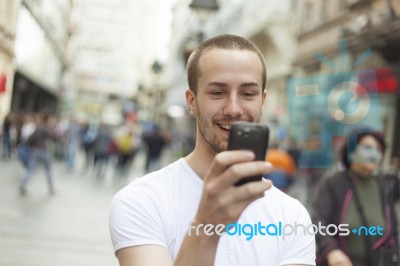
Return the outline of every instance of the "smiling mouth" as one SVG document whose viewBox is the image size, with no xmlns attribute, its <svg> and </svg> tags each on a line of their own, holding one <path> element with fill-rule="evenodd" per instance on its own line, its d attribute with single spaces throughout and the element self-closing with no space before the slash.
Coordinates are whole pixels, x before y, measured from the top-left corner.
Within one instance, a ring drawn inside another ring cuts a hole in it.
<svg viewBox="0 0 400 266">
<path fill-rule="evenodd" d="M 217 123 L 218 126 L 223 130 L 227 132 L 229 132 L 231 127 L 231 124 L 225 124 Z"/>
</svg>

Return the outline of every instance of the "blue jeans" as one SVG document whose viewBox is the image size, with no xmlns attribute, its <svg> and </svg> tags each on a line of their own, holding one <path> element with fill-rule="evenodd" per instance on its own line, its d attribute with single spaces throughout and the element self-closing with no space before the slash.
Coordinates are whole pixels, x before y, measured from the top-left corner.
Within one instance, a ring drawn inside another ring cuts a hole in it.
<svg viewBox="0 0 400 266">
<path fill-rule="evenodd" d="M 7 158 L 11 157 L 11 138 L 10 134 L 5 133 L 3 136 L 3 156 L 5 157 L 9 157 Z"/>
<path fill-rule="evenodd" d="M 28 167 L 29 162 L 31 155 L 31 148 L 27 145 L 23 143 L 22 143 L 18 146 L 17 150 L 18 154 L 18 157 L 21 162 L 26 170 Z"/>
<path fill-rule="evenodd" d="M 33 174 L 36 169 L 38 164 L 40 164 L 44 166 L 46 172 L 49 189 L 51 191 L 54 189 L 53 184 L 53 178 L 51 166 L 51 156 L 49 152 L 45 149 L 36 148 L 32 148 L 32 151 L 28 164 L 26 175 L 22 178 L 20 186 L 21 189 L 25 189 Z"/>
<path fill-rule="evenodd" d="M 67 166 L 69 170 L 73 170 L 75 166 L 76 156 L 77 153 L 79 149 L 79 145 L 78 144 L 70 143 L 72 144 L 68 144 L 66 148 L 66 156 Z"/>
</svg>

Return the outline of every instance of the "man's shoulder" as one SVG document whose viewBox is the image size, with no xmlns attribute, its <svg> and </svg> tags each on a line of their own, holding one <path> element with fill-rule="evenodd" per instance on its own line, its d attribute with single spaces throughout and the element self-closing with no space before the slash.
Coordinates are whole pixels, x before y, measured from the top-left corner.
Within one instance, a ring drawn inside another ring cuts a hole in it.
<svg viewBox="0 0 400 266">
<path fill-rule="evenodd" d="M 161 182 L 162 183 L 168 183 L 168 179 L 169 180 L 175 177 L 174 173 L 178 171 L 181 167 L 181 162 L 182 161 L 178 160 L 160 169 L 155 171 L 136 178 L 122 190 L 130 189 L 134 189 L 145 186 L 159 186 Z"/>
<path fill-rule="evenodd" d="M 284 206 L 293 205 L 297 206 L 302 205 L 298 199 L 296 199 L 289 195 L 283 192 L 279 189 L 274 186 L 272 186 L 270 190 L 267 191 L 266 196 L 272 198 L 270 199 L 274 200 L 277 204 L 286 205 Z"/>
<path fill-rule="evenodd" d="M 187 182 L 185 183 L 196 181 L 185 162 L 182 158 L 158 170 L 137 178 L 125 187 L 118 192 L 115 196 L 115 198 L 121 198 L 141 196 L 152 197 L 159 197 L 166 194 L 170 193 L 172 191 L 176 192 L 175 187 L 181 184 Z"/>
</svg>

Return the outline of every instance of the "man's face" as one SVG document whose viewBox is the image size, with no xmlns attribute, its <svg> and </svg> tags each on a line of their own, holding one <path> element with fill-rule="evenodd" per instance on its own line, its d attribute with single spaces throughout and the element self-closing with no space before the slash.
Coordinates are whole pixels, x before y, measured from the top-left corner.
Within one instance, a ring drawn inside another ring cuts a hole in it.
<svg viewBox="0 0 400 266">
<path fill-rule="evenodd" d="M 203 54 L 199 62 L 200 74 L 198 80 L 197 94 L 195 95 L 189 90 L 186 95 L 188 104 L 192 110 L 197 119 L 197 124 L 200 135 L 199 142 L 209 146 L 213 152 L 217 153 L 227 149 L 228 143 L 229 130 L 232 122 L 237 121 L 259 122 L 261 117 L 263 104 L 265 100 L 266 92 L 262 93 L 262 65 L 256 53 L 251 51 L 234 49 L 223 49 L 213 48 Z"/>
</svg>

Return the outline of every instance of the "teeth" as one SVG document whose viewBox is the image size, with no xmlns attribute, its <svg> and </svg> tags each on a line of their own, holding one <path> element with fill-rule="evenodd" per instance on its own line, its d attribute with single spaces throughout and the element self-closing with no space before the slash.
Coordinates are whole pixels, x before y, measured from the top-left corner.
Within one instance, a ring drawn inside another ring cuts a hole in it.
<svg viewBox="0 0 400 266">
<path fill-rule="evenodd" d="M 227 130 L 229 131 L 231 126 L 232 125 L 225 125 L 219 124 L 219 125 L 222 129 Z"/>
</svg>

